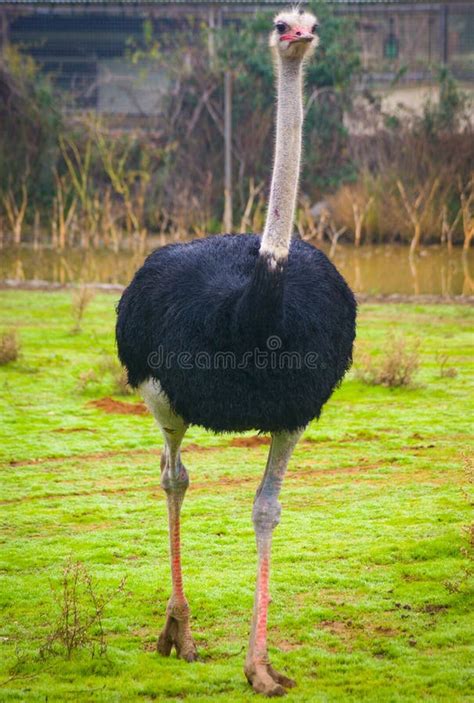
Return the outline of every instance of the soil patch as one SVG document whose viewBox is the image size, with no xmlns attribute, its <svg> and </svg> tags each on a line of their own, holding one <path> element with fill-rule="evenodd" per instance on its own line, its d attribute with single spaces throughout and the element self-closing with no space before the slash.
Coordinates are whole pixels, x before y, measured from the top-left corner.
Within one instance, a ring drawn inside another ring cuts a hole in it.
<svg viewBox="0 0 474 703">
<path fill-rule="evenodd" d="M 190 443 L 182 447 L 181 452 L 192 452 L 201 453 L 212 452 L 217 451 L 221 449 L 226 449 L 225 445 L 222 446 L 218 445 L 211 446 L 199 445 L 195 443 Z"/>
<path fill-rule="evenodd" d="M 328 631 L 333 635 L 337 636 L 344 640 L 350 639 L 353 635 L 353 625 L 352 621 L 345 622 L 343 621 L 336 621 L 327 620 L 319 622 L 319 627 L 320 627 Z"/>
<path fill-rule="evenodd" d="M 231 440 L 228 446 L 249 448 L 261 446 L 266 445 L 270 445 L 272 439 L 268 436 L 256 435 L 251 437 L 237 437 Z"/>
<path fill-rule="evenodd" d="M 276 645 L 281 651 L 286 652 L 291 652 L 301 647 L 301 645 L 297 643 L 292 642 L 288 640 L 283 639 L 276 642 Z"/>
<path fill-rule="evenodd" d="M 148 410 L 146 406 L 143 402 L 132 403 L 116 400 L 110 397 L 105 397 L 100 399 L 89 401 L 88 405 L 96 408 L 110 414 L 143 415 L 148 414 Z"/>
<path fill-rule="evenodd" d="M 389 627 L 382 626 L 378 626 L 374 628 L 374 632 L 378 634 L 383 635 L 390 637 L 395 637 L 399 634 L 397 630 L 393 628 Z"/>
<path fill-rule="evenodd" d="M 53 432 L 58 433 L 66 433 L 87 432 L 96 433 L 97 431 L 96 429 L 84 427 L 75 427 L 65 428 L 62 427 L 52 430 Z"/>
<path fill-rule="evenodd" d="M 448 606 L 439 604 L 427 604 L 420 608 L 420 612 L 422 612 L 430 614 L 434 614 L 448 610 Z"/>
</svg>

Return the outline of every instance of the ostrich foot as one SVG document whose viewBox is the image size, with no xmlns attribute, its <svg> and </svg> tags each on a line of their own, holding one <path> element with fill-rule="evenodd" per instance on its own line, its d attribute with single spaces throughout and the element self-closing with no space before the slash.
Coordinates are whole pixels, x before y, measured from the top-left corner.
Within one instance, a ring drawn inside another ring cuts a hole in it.
<svg viewBox="0 0 474 703">
<path fill-rule="evenodd" d="M 190 662 L 197 660 L 197 650 L 191 633 L 190 626 L 189 609 L 187 604 L 184 606 L 168 606 L 165 625 L 158 639 L 157 648 L 158 652 L 164 656 L 169 656 L 174 646 L 178 657 Z"/>
<path fill-rule="evenodd" d="M 274 697 L 286 695 L 286 688 L 291 688 L 297 685 L 295 681 L 278 672 L 268 663 L 262 663 L 256 664 L 252 663 L 245 666 L 245 674 L 249 683 L 251 684 L 255 692 L 260 693 L 268 697 Z"/>
<path fill-rule="evenodd" d="M 296 681 L 282 674 L 277 671 L 269 664 L 267 666 L 267 670 L 270 675 L 275 681 L 281 685 L 286 688 L 292 688 L 296 686 Z"/>
</svg>

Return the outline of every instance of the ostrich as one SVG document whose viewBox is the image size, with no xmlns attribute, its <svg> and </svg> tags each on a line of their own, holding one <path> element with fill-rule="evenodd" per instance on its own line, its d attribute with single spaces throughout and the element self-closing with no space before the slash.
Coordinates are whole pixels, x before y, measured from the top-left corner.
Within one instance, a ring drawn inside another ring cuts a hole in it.
<svg viewBox="0 0 474 703">
<path fill-rule="evenodd" d="M 152 253 L 135 275 L 119 302 L 116 332 L 119 356 L 127 370 L 130 384 L 139 389 L 163 433 L 164 447 L 161 459 L 161 487 L 166 491 L 169 522 L 172 592 L 167 608 L 166 621 L 158 641 L 158 651 L 167 657 L 174 646 L 179 657 L 192 662 L 197 654 L 190 627 L 190 610 L 184 594 L 180 552 L 180 510 L 190 478 L 180 458 L 180 446 L 189 425 L 198 425 L 215 432 L 258 430 L 272 435 L 266 470 L 255 497 L 252 514 L 257 546 L 257 579 L 249 645 L 244 672 L 255 691 L 270 696 L 282 695 L 296 683 L 272 668 L 267 651 L 267 621 L 271 540 L 280 516 L 279 491 L 292 452 L 307 423 L 319 416 L 322 408 L 350 365 L 355 331 L 356 303 L 345 281 L 322 252 L 302 240 L 291 240 L 300 167 L 303 111 L 303 68 L 318 42 L 316 17 L 299 9 L 277 14 L 270 40 L 277 71 L 277 115 L 275 156 L 268 210 L 263 235 L 229 234 L 166 246 Z"/>
</svg>

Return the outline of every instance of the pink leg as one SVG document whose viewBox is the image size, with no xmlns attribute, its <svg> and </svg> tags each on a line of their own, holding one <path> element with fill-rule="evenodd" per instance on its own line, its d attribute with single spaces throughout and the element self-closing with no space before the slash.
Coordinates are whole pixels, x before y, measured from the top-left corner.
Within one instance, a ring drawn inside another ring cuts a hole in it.
<svg viewBox="0 0 474 703">
<path fill-rule="evenodd" d="M 180 511 L 189 482 L 188 474 L 180 459 L 180 448 L 187 426 L 183 419 L 175 414 L 167 397 L 157 380 L 149 380 L 140 386 L 143 396 L 150 410 L 153 414 L 162 432 L 165 442 L 165 446 L 161 459 L 161 485 L 167 496 L 172 586 L 172 594 L 167 606 L 167 615 L 165 625 L 158 640 L 158 651 L 168 657 L 174 646 L 178 656 L 188 661 L 194 661 L 197 656 L 196 648 L 190 630 L 190 616 L 189 607 L 184 594 L 181 566 L 180 533 Z"/>
<path fill-rule="evenodd" d="M 172 434 L 169 429 L 162 428 L 167 441 L 167 445 L 162 456 L 161 465 L 162 474 L 161 485 L 167 495 L 172 586 L 172 594 L 167 607 L 167 616 L 165 625 L 158 641 L 158 651 L 168 657 L 174 645 L 178 656 L 188 661 L 194 661 L 197 657 L 197 653 L 190 629 L 190 613 L 188 604 L 184 594 L 181 564 L 180 533 L 180 510 L 189 481 L 187 472 L 180 458 L 179 447 L 182 437 Z"/>
<path fill-rule="evenodd" d="M 269 585 L 270 562 L 272 533 L 279 521 L 281 509 L 278 498 L 285 471 L 295 445 L 299 438 L 301 432 L 281 433 L 273 435 L 272 442 L 266 469 L 255 499 L 253 511 L 253 520 L 256 534 L 258 558 L 257 580 L 249 647 L 245 667 L 245 674 L 256 692 L 271 696 L 280 696 L 286 693 L 285 688 L 293 687 L 296 682 L 274 670 L 269 661 L 267 647 L 267 629 L 268 607 L 270 600 Z"/>
</svg>

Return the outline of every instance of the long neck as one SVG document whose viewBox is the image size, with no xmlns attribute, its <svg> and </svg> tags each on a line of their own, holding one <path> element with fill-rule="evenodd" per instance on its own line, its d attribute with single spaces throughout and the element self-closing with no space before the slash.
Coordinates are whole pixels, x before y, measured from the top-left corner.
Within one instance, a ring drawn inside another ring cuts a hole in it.
<svg viewBox="0 0 474 703">
<path fill-rule="evenodd" d="M 271 257 L 278 262 L 287 258 L 292 234 L 300 169 L 303 113 L 303 69 L 301 60 L 280 59 L 278 67 L 277 92 L 277 119 L 275 157 L 268 210 L 260 249 L 260 253 Z"/>
</svg>

